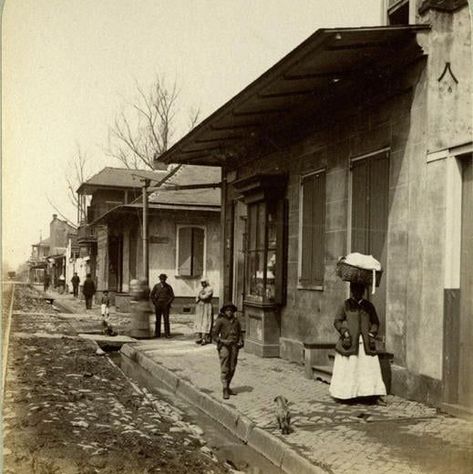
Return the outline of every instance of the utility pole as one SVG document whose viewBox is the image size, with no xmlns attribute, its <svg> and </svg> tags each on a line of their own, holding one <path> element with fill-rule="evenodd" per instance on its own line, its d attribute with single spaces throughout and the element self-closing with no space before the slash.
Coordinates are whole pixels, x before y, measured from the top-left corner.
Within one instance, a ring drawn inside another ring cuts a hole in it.
<svg viewBox="0 0 473 474">
<path fill-rule="evenodd" d="M 148 227 L 148 216 L 149 212 L 148 205 L 148 189 L 150 185 L 150 179 L 142 179 L 143 184 L 142 188 L 143 208 L 143 233 L 142 237 L 143 249 L 143 277 L 147 282 L 149 286 L 149 247 L 148 236 L 149 232 Z"/>
</svg>

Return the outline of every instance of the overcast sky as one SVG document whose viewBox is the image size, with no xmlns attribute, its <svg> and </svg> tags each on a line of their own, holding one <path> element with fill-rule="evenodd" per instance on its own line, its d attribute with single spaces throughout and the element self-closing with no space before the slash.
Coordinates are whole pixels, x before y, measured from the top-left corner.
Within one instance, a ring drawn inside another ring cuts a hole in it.
<svg viewBox="0 0 473 474">
<path fill-rule="evenodd" d="M 157 73 L 179 82 L 182 116 L 190 106 L 200 106 L 202 119 L 229 99 L 319 28 L 328 27 L 380 25 L 382 0 L 46 0 L 6 0 L 2 21 L 2 109 L 3 251 L 4 259 L 15 266 L 28 258 L 32 243 L 49 236 L 49 222 L 54 211 L 48 202 L 47 196 L 72 220 L 76 214 L 67 197 L 65 178 L 78 144 L 89 158 L 89 172 L 96 172 L 106 164 L 120 166 L 104 156 L 109 127 L 125 103 L 134 101 L 137 82 L 147 89 Z"/>
</svg>

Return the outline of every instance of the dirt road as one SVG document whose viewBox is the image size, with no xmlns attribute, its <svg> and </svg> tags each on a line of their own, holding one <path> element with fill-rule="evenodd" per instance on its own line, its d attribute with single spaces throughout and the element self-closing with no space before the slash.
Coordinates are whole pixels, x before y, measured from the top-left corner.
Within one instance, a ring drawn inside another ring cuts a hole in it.
<svg viewBox="0 0 473 474">
<path fill-rule="evenodd" d="M 96 355 L 96 345 L 78 338 L 72 326 L 30 288 L 20 285 L 15 292 L 4 405 L 4 473 L 46 474 L 105 473 L 219 473 L 228 472 L 216 460 L 202 438 L 200 428 L 186 421 L 178 409 L 133 385 L 115 365 L 105 356 Z"/>
</svg>

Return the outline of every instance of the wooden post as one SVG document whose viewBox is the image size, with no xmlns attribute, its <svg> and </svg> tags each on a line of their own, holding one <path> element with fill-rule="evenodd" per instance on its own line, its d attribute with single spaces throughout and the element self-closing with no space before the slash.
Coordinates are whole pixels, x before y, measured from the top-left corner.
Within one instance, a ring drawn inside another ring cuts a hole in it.
<svg viewBox="0 0 473 474">
<path fill-rule="evenodd" d="M 149 285 L 149 260 L 148 225 L 148 217 L 149 213 L 148 208 L 148 188 L 150 185 L 150 179 L 144 179 L 143 182 L 142 192 L 143 202 L 143 234 L 142 238 L 143 244 L 143 277 L 146 281 Z"/>
</svg>

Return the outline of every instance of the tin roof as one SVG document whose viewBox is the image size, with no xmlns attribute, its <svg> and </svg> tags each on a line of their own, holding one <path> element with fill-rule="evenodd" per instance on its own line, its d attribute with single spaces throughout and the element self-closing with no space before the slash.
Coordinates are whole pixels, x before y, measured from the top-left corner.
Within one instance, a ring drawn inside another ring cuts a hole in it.
<svg viewBox="0 0 473 474">
<path fill-rule="evenodd" d="M 105 167 L 79 186 L 76 192 L 88 194 L 93 192 L 98 188 L 123 188 L 134 189 L 141 188 L 143 184 L 140 178 L 145 178 L 160 181 L 167 173 L 167 171 L 137 170 L 133 169 L 110 167 Z"/>
</svg>

